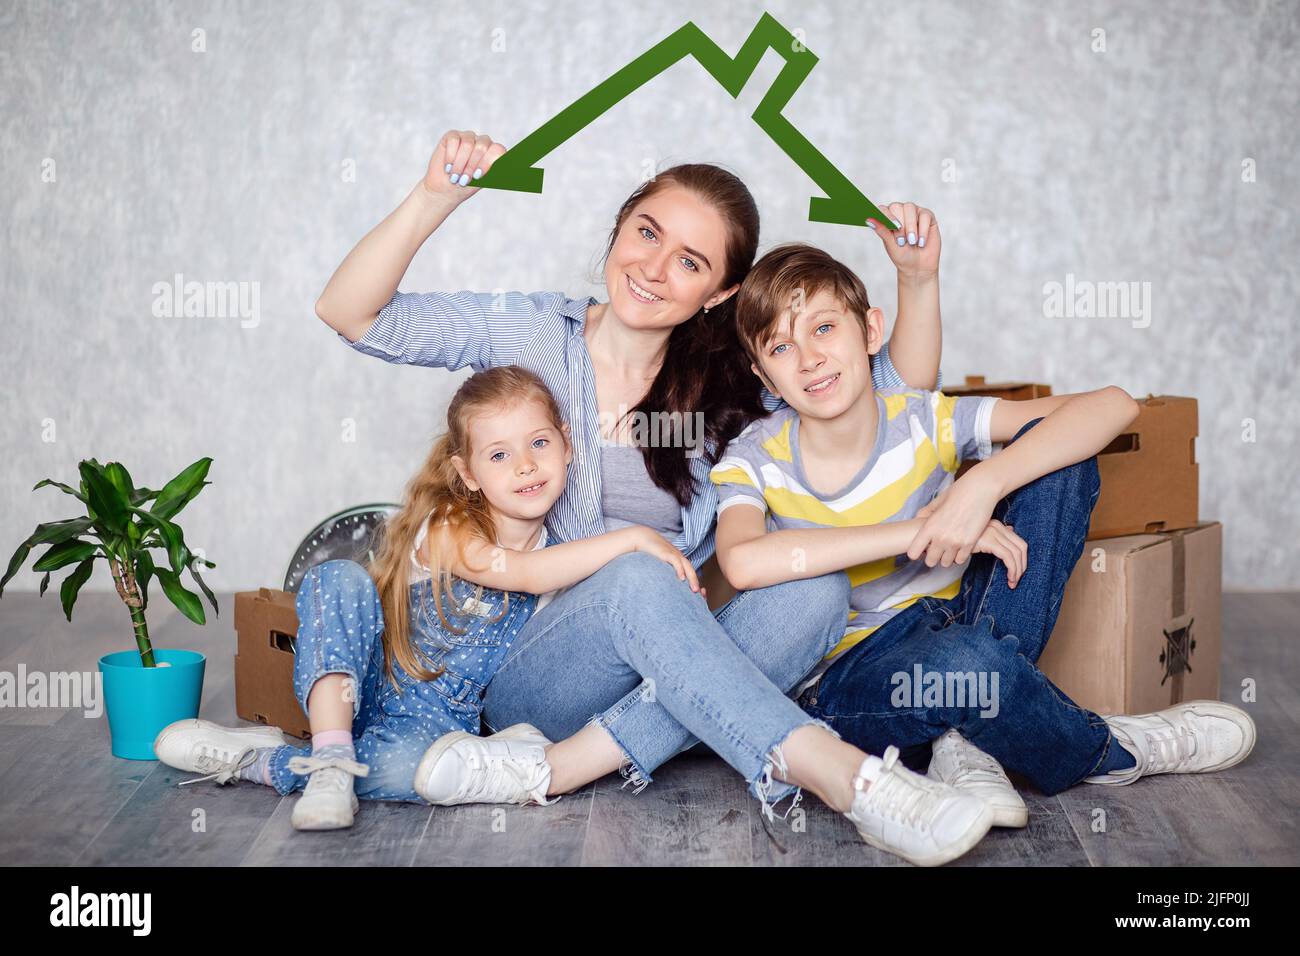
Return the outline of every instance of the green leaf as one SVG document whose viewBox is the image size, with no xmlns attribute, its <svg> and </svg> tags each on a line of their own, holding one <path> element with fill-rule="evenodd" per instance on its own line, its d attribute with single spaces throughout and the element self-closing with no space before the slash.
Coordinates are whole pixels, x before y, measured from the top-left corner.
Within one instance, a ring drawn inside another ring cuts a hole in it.
<svg viewBox="0 0 1300 956">
<path fill-rule="evenodd" d="M 159 493 L 159 491 L 142 487 L 137 487 L 131 497 L 131 504 L 134 506 L 139 506 L 150 500 L 156 498 Z"/>
<path fill-rule="evenodd" d="M 197 595 L 187 589 L 181 584 L 179 576 L 176 572 L 165 568 L 156 568 L 156 574 L 168 599 L 188 618 L 194 622 L 201 625 L 206 623 L 205 615 L 201 601 Z"/>
<path fill-rule="evenodd" d="M 58 488 L 68 494 L 74 496 L 86 504 L 86 497 L 80 492 L 63 483 L 52 480 L 47 478 L 39 482 L 33 487 L 33 491 L 37 490 L 45 486 L 53 486 Z"/>
<path fill-rule="evenodd" d="M 11 559 L 8 568 L 4 576 L 0 581 L 0 596 L 2 596 L 4 585 L 15 575 L 27 558 L 33 546 L 28 542 L 24 542 L 18 546 Z"/>
<path fill-rule="evenodd" d="M 194 568 L 195 564 L 202 559 L 194 558 L 189 565 L 189 569 L 190 573 L 208 599 L 214 610 L 214 614 L 219 618 L 219 610 L 215 596 L 213 592 L 199 574 Z"/>
<path fill-rule="evenodd" d="M 160 491 L 150 510 L 153 514 L 165 519 L 170 519 L 201 491 L 203 486 L 211 483 L 204 481 L 212 462 L 211 457 L 204 457 L 193 463 L 165 485 Z"/>
<path fill-rule="evenodd" d="M 190 553 L 183 540 L 183 533 L 179 527 L 170 521 L 138 508 L 131 508 L 132 512 L 157 529 L 163 540 L 172 569 L 175 573 L 179 574 L 189 561 Z"/>
<path fill-rule="evenodd" d="M 39 596 L 43 596 L 47 589 L 52 575 L 48 572 L 42 576 L 40 585 Z"/>
<path fill-rule="evenodd" d="M 102 469 L 92 460 L 82 461 L 79 467 L 86 489 L 89 505 L 106 530 L 117 535 L 125 534 L 125 525 L 128 520 L 129 501 L 108 478 Z"/>
<path fill-rule="evenodd" d="M 53 571 L 73 563 L 91 559 L 99 552 L 96 544 L 78 539 L 72 539 L 52 546 L 45 553 L 33 566 L 32 570 L 39 572 Z"/>
<path fill-rule="evenodd" d="M 22 566 L 34 546 L 42 544 L 56 544 L 69 539 L 91 528 L 92 521 L 87 517 L 39 524 L 34 531 L 15 551 L 4 576 L 0 580 L 0 596 L 3 596 L 3 588 Z"/>
<path fill-rule="evenodd" d="M 104 468 L 104 473 L 108 480 L 120 493 L 124 501 L 130 502 L 134 492 L 134 486 L 130 474 L 124 466 L 117 462 L 111 462 Z"/>
<path fill-rule="evenodd" d="M 151 554 L 147 551 L 140 551 L 137 556 L 135 566 L 135 576 L 142 603 L 142 609 L 147 609 L 148 603 L 148 587 L 151 579 L 155 574 L 155 568 Z"/>
<path fill-rule="evenodd" d="M 93 569 L 93 558 L 87 558 L 63 581 L 60 591 L 61 602 L 66 618 L 70 623 L 72 610 L 81 587 L 89 578 Z"/>
</svg>

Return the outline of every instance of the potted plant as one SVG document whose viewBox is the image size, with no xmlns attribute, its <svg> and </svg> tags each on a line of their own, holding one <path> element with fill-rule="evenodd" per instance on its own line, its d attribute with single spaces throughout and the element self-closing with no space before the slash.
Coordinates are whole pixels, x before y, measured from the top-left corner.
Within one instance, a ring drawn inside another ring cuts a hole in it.
<svg viewBox="0 0 1300 956">
<path fill-rule="evenodd" d="M 80 589 L 92 575 L 95 560 L 107 560 L 117 592 L 131 617 L 137 649 L 106 654 L 99 661 L 114 756 L 132 759 L 154 759 L 153 742 L 160 729 L 176 720 L 197 717 L 206 658 L 196 651 L 153 648 L 146 619 L 150 582 L 156 578 L 165 596 L 189 619 L 199 624 L 207 623 L 201 599 L 180 582 L 186 570 L 219 614 L 215 597 L 196 569 L 198 563 L 210 568 L 216 564 L 191 553 L 174 518 L 203 488 L 212 458 L 201 458 L 157 490 L 135 486 L 126 468 L 116 461 L 102 465 L 93 458 L 79 462 L 79 489 L 47 478 L 37 483 L 32 490 L 51 485 L 82 502 L 86 515 L 40 524 L 15 552 L 0 583 L 0 593 L 37 546 L 49 546 L 31 567 L 41 573 L 40 594 L 45 594 L 53 572 L 73 567 L 60 586 L 61 605 L 69 622 Z M 166 563 L 156 564 L 150 549 L 165 551 Z"/>
</svg>

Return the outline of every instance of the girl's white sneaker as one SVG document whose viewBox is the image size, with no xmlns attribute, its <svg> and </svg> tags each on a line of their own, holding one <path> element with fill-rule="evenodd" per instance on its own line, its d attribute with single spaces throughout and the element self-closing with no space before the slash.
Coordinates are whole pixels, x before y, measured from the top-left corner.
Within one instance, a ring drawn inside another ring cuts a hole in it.
<svg viewBox="0 0 1300 956">
<path fill-rule="evenodd" d="M 236 778 L 239 769 L 250 761 L 248 753 L 262 748 L 283 746 L 284 742 L 281 730 L 275 727 L 225 727 L 203 719 L 185 719 L 166 725 L 154 741 L 155 754 L 162 763 L 179 770 L 206 775 L 200 778 L 184 781 L 182 785 L 211 779 L 221 785 Z"/>
<path fill-rule="evenodd" d="M 353 777 L 368 775 L 368 765 L 344 758 L 303 755 L 290 758 L 286 767 L 295 774 L 311 774 L 303 793 L 295 802 L 291 816 L 291 825 L 297 830 L 326 830 L 350 827 L 359 808 L 359 802 L 354 790 Z"/>
<path fill-rule="evenodd" d="M 854 824 L 864 841 L 873 846 L 893 853 L 919 866 L 939 865 L 957 858 L 975 846 L 992 826 L 994 810 L 979 797 L 913 772 L 898 763 L 899 749 L 890 745 L 882 758 L 867 756 L 853 781 L 855 792 L 850 810 L 845 814 Z"/>
<path fill-rule="evenodd" d="M 932 742 L 932 758 L 926 774 L 928 778 L 976 795 L 993 808 L 993 827 L 1026 827 L 1029 819 L 1027 806 L 1007 777 L 999 762 L 967 740 L 955 729 L 950 729 Z"/>
<path fill-rule="evenodd" d="M 412 788 L 432 805 L 450 806 L 474 803 L 546 804 L 555 803 L 558 797 L 548 799 L 546 794 L 550 781 L 550 768 L 545 756 L 545 749 L 551 742 L 531 725 L 519 723 L 486 738 L 459 731 L 440 736 L 428 749 L 417 769 Z"/>
<path fill-rule="evenodd" d="M 1250 715 L 1244 709 L 1219 701 L 1199 700 L 1179 704 L 1155 713 L 1139 715 L 1117 715 L 1104 718 L 1115 738 L 1135 757 L 1135 767 L 1084 778 L 1087 783 L 1127 786 L 1142 776 L 1163 773 L 1203 773 L 1226 769 L 1242 761 L 1252 750 L 1256 740 L 1256 727 Z"/>
</svg>

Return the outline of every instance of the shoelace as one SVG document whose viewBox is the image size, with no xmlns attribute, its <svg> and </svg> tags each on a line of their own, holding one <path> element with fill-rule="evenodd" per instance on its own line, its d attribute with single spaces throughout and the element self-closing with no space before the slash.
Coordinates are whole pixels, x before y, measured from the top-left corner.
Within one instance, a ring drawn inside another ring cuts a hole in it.
<svg viewBox="0 0 1300 956">
<path fill-rule="evenodd" d="M 195 767 L 200 771 L 207 771 L 206 775 L 180 782 L 179 787 L 213 779 L 218 785 L 224 785 L 236 778 L 240 770 L 252 763 L 256 759 L 254 747 L 245 747 L 232 756 L 230 751 L 215 747 L 209 752 L 201 752 L 194 760 Z"/>
<path fill-rule="evenodd" d="M 1003 783 L 1003 775 L 1000 765 L 990 756 L 967 742 L 954 752 L 954 786 L 982 782 Z"/>
<path fill-rule="evenodd" d="M 1148 773 L 1167 772 L 1176 768 L 1196 753 L 1197 741 L 1195 733 L 1189 728 L 1168 724 L 1158 729 L 1143 728 L 1142 733 L 1148 745 Z"/>
<path fill-rule="evenodd" d="M 307 788 L 315 790 L 328 786 L 344 790 L 349 783 L 346 773 L 359 778 L 368 776 L 369 770 L 368 765 L 341 757 L 327 758 L 312 756 L 294 756 L 285 764 L 292 773 L 311 776 Z M 330 770 L 343 771 L 337 774 L 317 773 Z"/>
<path fill-rule="evenodd" d="M 875 792 L 872 803 L 884 817 L 916 828 L 924 833 L 929 831 L 929 825 L 921 818 L 926 797 L 936 792 L 924 778 L 908 779 L 894 770 L 900 754 L 897 747 L 891 746 L 886 749 L 881 770 L 875 781 L 871 783 L 868 793 Z"/>
<path fill-rule="evenodd" d="M 466 798 L 479 802 L 512 802 L 505 799 L 512 796 L 509 780 L 503 778 L 502 771 L 512 778 L 516 786 L 530 796 L 537 785 L 536 779 L 530 786 L 529 776 L 524 768 L 519 767 L 520 756 L 507 752 L 490 752 L 475 756 L 476 762 L 480 762 L 486 772 L 472 776 Z M 538 765 L 534 762 L 527 768 L 536 771 Z"/>
</svg>

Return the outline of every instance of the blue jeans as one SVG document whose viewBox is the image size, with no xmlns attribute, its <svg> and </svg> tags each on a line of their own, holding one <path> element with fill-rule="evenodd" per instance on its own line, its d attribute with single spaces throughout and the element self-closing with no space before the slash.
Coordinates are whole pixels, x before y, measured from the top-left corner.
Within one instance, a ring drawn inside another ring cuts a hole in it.
<svg viewBox="0 0 1300 956">
<path fill-rule="evenodd" d="M 324 675 L 336 672 L 348 676 L 345 692 L 352 698 L 354 716 L 352 728 L 357 761 L 369 765 L 369 775 L 355 779 L 355 792 L 360 799 L 424 802 L 413 789 L 414 772 L 428 747 L 441 735 L 456 730 L 479 734 L 482 692 L 535 608 L 537 596 L 483 588 L 477 614 L 456 612 L 475 592 L 474 586 L 457 579 L 451 587 L 456 606 L 443 597 L 443 613 L 461 634 L 442 625 L 433 603 L 433 583 L 429 578 L 409 585 L 411 634 L 422 651 L 445 669 L 429 682 L 415 679 L 393 660 L 397 689 L 385 674 L 382 638 L 384 620 L 380 597 L 373 580 L 362 565 L 348 560 L 330 560 L 312 568 L 303 579 L 295 600 L 299 621 L 294 672 L 294 692 L 305 711 L 312 686 Z M 272 785 L 282 794 L 304 787 L 309 777 L 288 770 L 289 759 L 309 751 L 286 745 L 273 752 L 269 766 Z"/>
<path fill-rule="evenodd" d="M 1035 666 L 1056 622 L 1066 583 L 1081 554 L 1100 483 L 1095 457 L 1040 477 L 1002 499 L 992 515 L 1007 524 L 1028 544 L 1027 569 L 1013 591 L 1008 585 L 1005 565 L 991 554 L 972 554 L 957 596 L 950 599 L 924 598 L 903 610 L 834 662 L 819 682 L 800 696 L 807 713 L 828 722 L 845 740 L 878 755 L 890 744 L 899 746 L 909 764 L 924 763 L 931 741 L 951 727 L 1049 796 L 1075 785 L 1105 763 L 1114 741 L 1102 717 L 1075 704 Z M 928 695 L 917 692 L 940 678 L 945 691 Z M 1024 425 L 1017 438 L 1040 420 Z"/>
<path fill-rule="evenodd" d="M 715 614 L 665 563 L 642 552 L 623 555 L 562 594 L 530 619 L 501 666 L 486 696 L 484 720 L 493 731 L 518 722 L 530 722 L 554 741 L 569 737 L 591 720 L 605 728 L 625 754 L 634 781 L 649 783 L 653 769 L 701 740 L 745 777 L 753 794 L 768 806 L 797 789 L 772 777 L 783 768 L 779 745 L 797 727 L 817 722 L 785 695 L 840 641 L 847 622 L 849 583 L 843 572 L 739 593 Z"/>
</svg>

